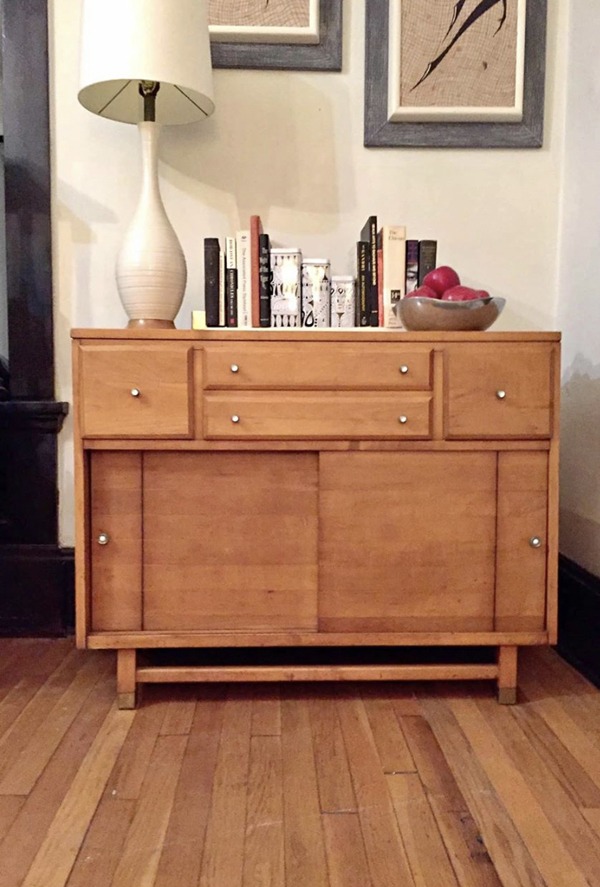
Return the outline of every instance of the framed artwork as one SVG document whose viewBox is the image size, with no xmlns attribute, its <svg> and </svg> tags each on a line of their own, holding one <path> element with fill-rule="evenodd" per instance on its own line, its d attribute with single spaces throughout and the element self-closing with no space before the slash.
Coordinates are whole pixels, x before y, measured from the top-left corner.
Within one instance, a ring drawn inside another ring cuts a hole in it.
<svg viewBox="0 0 600 887">
<path fill-rule="evenodd" d="M 544 95 L 547 0 L 440 0 L 425 3 L 420 0 L 366 0 L 365 129 L 365 147 L 407 147 L 538 148 L 543 144 Z"/>
<path fill-rule="evenodd" d="M 213 67 L 303 70 L 342 70 L 342 0 L 209 0 L 209 27 L 211 38 Z"/>
</svg>

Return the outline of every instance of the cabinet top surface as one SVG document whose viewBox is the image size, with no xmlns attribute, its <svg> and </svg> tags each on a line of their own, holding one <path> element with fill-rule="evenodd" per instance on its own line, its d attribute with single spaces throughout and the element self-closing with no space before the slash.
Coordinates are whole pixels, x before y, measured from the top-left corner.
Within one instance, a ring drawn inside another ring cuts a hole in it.
<svg viewBox="0 0 600 887">
<path fill-rule="evenodd" d="M 560 332 L 489 332 L 411 332 L 369 328 L 343 331 L 333 330 L 274 330 L 270 329 L 228 330 L 222 329 L 200 330 L 167 330 L 91 329 L 72 329 L 71 334 L 72 339 L 97 340 L 160 341 L 261 341 L 322 342 L 430 342 L 438 343 L 451 342 L 556 342 L 561 340 Z"/>
</svg>

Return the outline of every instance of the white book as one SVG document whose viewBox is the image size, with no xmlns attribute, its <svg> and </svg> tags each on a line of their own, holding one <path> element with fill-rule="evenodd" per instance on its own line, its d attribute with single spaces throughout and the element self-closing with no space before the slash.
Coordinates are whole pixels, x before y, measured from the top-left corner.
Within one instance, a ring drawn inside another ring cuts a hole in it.
<svg viewBox="0 0 600 887">
<path fill-rule="evenodd" d="M 220 248 L 219 257 L 219 326 L 222 327 L 226 326 L 226 298 L 225 275 L 225 269 L 226 259 L 224 251 Z"/>
<path fill-rule="evenodd" d="M 238 328 L 252 328 L 251 298 L 251 255 L 250 230 L 237 231 L 236 235 L 238 270 Z"/>
<path fill-rule="evenodd" d="M 395 304 L 406 295 L 406 228 L 402 226 L 383 226 L 380 231 L 383 271 L 383 305 L 384 317 L 383 326 L 393 328 L 401 328 L 401 324 L 393 309 Z"/>
</svg>

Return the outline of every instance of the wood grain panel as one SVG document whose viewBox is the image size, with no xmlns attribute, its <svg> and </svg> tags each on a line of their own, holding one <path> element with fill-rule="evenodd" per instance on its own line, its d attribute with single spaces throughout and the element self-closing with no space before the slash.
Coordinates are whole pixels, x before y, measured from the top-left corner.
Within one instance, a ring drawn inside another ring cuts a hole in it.
<svg viewBox="0 0 600 887">
<path fill-rule="evenodd" d="M 312 454 L 189 454 L 147 453 L 144 462 L 144 628 L 148 630 L 205 629 L 209 630 L 316 629 L 317 559 L 317 457 Z"/>
<path fill-rule="evenodd" d="M 543 630 L 545 626 L 548 504 L 548 453 L 498 453 L 498 522 L 495 626 L 498 631 Z M 533 548 L 530 541 L 538 536 L 542 543 L 540 548 Z"/>
<path fill-rule="evenodd" d="M 257 439 L 397 438 L 402 439 L 427 438 L 431 436 L 431 396 L 413 392 L 393 394 L 382 392 L 325 392 L 321 393 L 295 392 L 238 392 L 206 395 L 204 401 L 205 435 L 206 439 L 229 438 L 234 440 Z"/>
<path fill-rule="evenodd" d="M 111 343 L 91 346 L 81 345 L 80 366 L 82 435 L 86 437 L 187 438 L 191 436 L 191 416 L 190 405 L 191 389 L 192 349 L 186 344 L 148 344 L 132 346 Z M 131 396 L 132 389 L 139 389 L 139 397 Z"/>
<path fill-rule="evenodd" d="M 335 343 L 324 347 L 318 343 L 257 343 L 232 342 L 205 345 L 205 387 L 228 389 L 395 389 L 410 390 L 429 389 L 431 384 L 432 349 L 426 346 L 405 345 L 398 343 L 371 348 L 367 343 Z M 232 371 L 232 366 L 237 366 L 237 371 Z"/>
<path fill-rule="evenodd" d="M 372 631 L 489 631 L 493 626 L 493 605 L 496 517 L 496 455 L 492 453 L 469 454 L 375 453 L 321 453 L 320 524 L 320 627 L 325 630 Z"/>
<path fill-rule="evenodd" d="M 89 542 L 91 553 L 92 616 L 91 621 L 93 631 L 142 629 L 142 457 L 140 453 L 96 452 L 91 456 L 91 481 L 92 499 L 91 538 Z M 101 532 L 108 535 L 108 544 L 100 545 L 97 540 Z"/>
<path fill-rule="evenodd" d="M 550 346 L 509 344 L 497 345 L 470 344 L 466 347 L 448 347 L 447 409 L 446 436 L 450 438 L 511 438 L 515 437 L 546 438 L 551 437 L 551 367 L 552 351 Z M 497 397 L 497 391 L 504 391 L 506 396 L 501 400 Z"/>
</svg>

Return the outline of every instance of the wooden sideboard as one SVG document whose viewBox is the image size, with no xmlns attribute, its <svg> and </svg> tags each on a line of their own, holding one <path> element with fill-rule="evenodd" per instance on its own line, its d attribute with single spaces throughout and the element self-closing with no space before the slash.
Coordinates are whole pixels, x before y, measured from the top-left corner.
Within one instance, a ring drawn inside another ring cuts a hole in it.
<svg viewBox="0 0 600 887">
<path fill-rule="evenodd" d="M 119 704 L 134 706 L 137 683 L 167 681 L 496 679 L 502 703 L 516 701 L 518 646 L 557 642 L 557 514 L 560 335 L 555 333 L 405 333 L 386 331 L 73 331 L 75 403 L 77 634 L 79 647 L 116 649 Z M 168 657 L 174 648 L 195 648 L 200 662 Z M 453 648 L 439 661 L 433 648 Z"/>
</svg>

